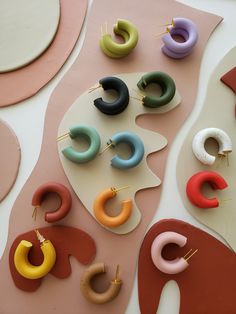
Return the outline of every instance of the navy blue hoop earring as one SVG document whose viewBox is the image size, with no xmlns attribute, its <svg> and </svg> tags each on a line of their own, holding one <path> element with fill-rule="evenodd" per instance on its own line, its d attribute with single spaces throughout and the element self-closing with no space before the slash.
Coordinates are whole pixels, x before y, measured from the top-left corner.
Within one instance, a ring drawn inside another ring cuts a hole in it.
<svg viewBox="0 0 236 314">
<path fill-rule="evenodd" d="M 103 113 L 109 115 L 115 115 L 120 113 L 124 111 L 128 105 L 129 101 L 129 91 L 126 84 L 120 79 L 116 77 L 104 77 L 106 78 L 102 78 L 99 82 L 99 87 L 101 87 L 105 90 L 115 90 L 118 94 L 119 95 L 117 99 L 113 102 L 112 103 L 106 102 L 101 98 L 98 98 L 94 100 L 94 105 Z"/>
</svg>

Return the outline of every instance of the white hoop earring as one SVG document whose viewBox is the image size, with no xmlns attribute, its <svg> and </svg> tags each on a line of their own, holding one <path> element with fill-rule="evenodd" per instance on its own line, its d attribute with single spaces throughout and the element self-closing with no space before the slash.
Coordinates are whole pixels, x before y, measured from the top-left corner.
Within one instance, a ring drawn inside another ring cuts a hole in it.
<svg viewBox="0 0 236 314">
<path fill-rule="evenodd" d="M 214 138 L 218 143 L 219 146 L 218 155 L 223 157 L 227 157 L 230 152 L 232 152 L 232 143 L 230 138 L 227 133 L 222 130 L 218 128 L 207 128 L 200 130 L 194 137 L 192 143 L 192 149 L 195 156 L 199 161 L 206 165 L 213 165 L 216 160 L 215 156 L 209 154 L 206 150 L 204 145 L 205 145 L 206 140 L 210 138 Z"/>
</svg>

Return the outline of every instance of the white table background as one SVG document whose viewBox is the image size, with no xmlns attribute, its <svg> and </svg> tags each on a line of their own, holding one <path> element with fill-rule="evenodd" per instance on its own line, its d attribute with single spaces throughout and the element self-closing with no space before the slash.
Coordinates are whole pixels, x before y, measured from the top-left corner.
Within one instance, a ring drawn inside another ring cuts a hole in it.
<svg viewBox="0 0 236 314">
<path fill-rule="evenodd" d="M 208 232 L 222 241 L 216 234 L 193 219 L 184 207 L 179 195 L 178 194 L 177 183 L 174 179 L 177 159 L 183 140 L 199 114 L 203 105 L 208 81 L 212 72 L 220 61 L 230 49 L 236 45 L 236 20 L 235 16 L 236 12 L 236 0 L 181 0 L 182 3 L 222 16 L 224 20 L 217 28 L 211 37 L 208 43 L 202 60 L 197 98 L 194 109 L 182 128 L 177 135 L 171 148 L 168 159 L 166 170 L 163 190 L 159 207 L 150 226 L 160 219 L 169 218 L 174 218 L 181 219 L 194 225 Z M 74 62 L 80 51 L 84 39 L 86 26 L 87 22 L 88 10 L 85 23 L 79 40 L 72 54 L 64 66 L 54 79 L 35 96 L 16 105 L 0 109 L 0 118 L 6 121 L 12 128 L 15 132 L 20 143 L 22 156 L 19 172 L 16 182 L 8 196 L 0 203 L 0 258 L 4 251 L 8 234 L 9 217 L 13 204 L 37 162 L 39 156 L 41 145 L 44 126 L 44 120 L 49 98 L 55 87 Z M 176 282 L 170 281 L 165 287 L 163 291 L 160 305 L 157 314 L 179 314 L 179 290 Z M 136 277 L 132 294 L 126 314 L 134 314 L 139 313 L 137 289 L 137 279 Z M 88 0 L 90 9 L 93 0 Z"/>
</svg>

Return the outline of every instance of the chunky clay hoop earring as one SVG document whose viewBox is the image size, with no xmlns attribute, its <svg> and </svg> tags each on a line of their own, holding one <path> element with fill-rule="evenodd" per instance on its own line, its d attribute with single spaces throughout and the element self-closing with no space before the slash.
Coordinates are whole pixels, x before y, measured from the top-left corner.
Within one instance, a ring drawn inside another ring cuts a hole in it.
<svg viewBox="0 0 236 314">
<path fill-rule="evenodd" d="M 209 199 L 205 197 L 202 193 L 201 189 L 203 185 L 203 184 L 207 183 L 210 184 L 211 188 L 215 190 L 220 189 L 218 190 L 222 190 L 225 189 L 228 185 L 224 178 L 219 175 L 218 173 L 211 171 L 202 171 L 195 174 L 188 180 L 186 188 L 186 193 L 189 200 L 192 204 L 200 208 L 212 208 L 217 207 L 219 206 L 219 202 L 217 198 L 213 198 Z"/>
<path fill-rule="evenodd" d="M 112 301 L 119 293 L 121 288 L 122 282 L 119 278 L 119 267 L 117 267 L 116 276 L 111 282 L 109 287 L 105 292 L 101 293 L 99 293 L 93 290 L 91 283 L 93 278 L 99 274 L 102 274 L 106 272 L 104 263 L 96 263 L 87 268 L 83 275 L 82 276 L 80 283 L 80 288 L 82 293 L 86 299 L 94 303 L 99 304 L 103 304 Z"/>
<path fill-rule="evenodd" d="M 162 40 L 164 44 L 162 48 L 162 52 L 166 55 L 172 58 L 176 59 L 180 59 L 185 57 L 189 55 L 192 51 L 197 42 L 198 38 L 198 31 L 196 26 L 190 19 L 179 17 L 174 17 L 172 23 L 167 29 L 167 34 L 162 37 Z M 184 42 L 178 42 L 171 36 L 178 35 L 184 38 Z"/>
<path fill-rule="evenodd" d="M 106 214 L 105 207 L 106 202 L 110 199 L 116 196 L 119 189 L 113 188 L 108 188 L 103 191 L 95 198 L 93 208 L 96 219 L 103 225 L 107 227 L 111 227 L 112 228 L 117 227 L 125 223 L 129 218 L 131 214 L 132 210 L 132 203 L 131 199 L 122 201 L 121 213 L 116 216 L 110 216 Z"/>
<path fill-rule="evenodd" d="M 114 90 L 119 94 L 118 99 L 111 103 L 105 102 L 102 98 L 98 98 L 94 100 L 94 105 L 103 113 L 109 115 L 115 115 L 120 113 L 124 111 L 128 105 L 129 103 L 129 91 L 125 83 L 120 79 L 116 77 L 105 77 L 99 81 L 99 86 L 100 86 L 105 90 L 110 90 L 110 89 Z"/>
<path fill-rule="evenodd" d="M 51 193 L 49 192 L 55 193 L 60 197 L 61 203 L 61 204 L 59 208 L 52 212 L 47 212 L 45 215 L 45 221 L 49 222 L 50 223 L 55 222 L 64 218 L 69 212 L 71 208 L 72 200 L 70 192 L 65 186 L 59 183 L 53 182 L 49 182 L 40 186 L 35 192 L 32 199 L 32 205 L 34 206 L 35 210 L 34 214 L 36 217 L 36 210 L 41 207 L 40 206 L 47 193 Z"/>
<path fill-rule="evenodd" d="M 88 162 L 95 158 L 100 148 L 101 142 L 100 137 L 98 133 L 95 128 L 85 125 L 76 125 L 72 127 L 71 127 L 68 135 L 69 135 L 71 139 L 75 139 L 80 136 L 84 137 L 88 140 L 90 145 L 88 149 L 84 152 L 80 152 L 76 151 L 73 147 L 67 147 L 62 150 L 62 154 L 68 159 L 73 162 L 79 164 Z M 59 137 L 58 140 L 63 139 L 64 139 L 67 134 L 66 134 Z"/>
<path fill-rule="evenodd" d="M 125 42 L 121 44 L 114 42 L 110 34 L 106 33 L 102 34 L 102 38 L 100 40 L 100 46 L 103 52 L 108 56 L 112 58 L 121 58 L 127 55 L 136 47 L 138 40 L 138 32 L 135 26 L 130 22 L 126 20 L 122 19 L 118 19 L 117 24 L 115 24 L 113 30 L 116 35 L 123 37 L 123 38 Z"/>
<path fill-rule="evenodd" d="M 22 240 L 17 247 L 14 256 L 14 264 L 19 274 L 24 277 L 28 279 L 38 279 L 43 277 L 49 273 L 53 267 L 56 261 L 56 252 L 54 247 L 50 240 L 45 240 L 43 236 L 36 230 L 37 237 L 41 244 L 41 250 L 43 254 L 44 259 L 41 265 L 37 266 L 31 264 L 28 259 L 28 255 L 31 247 L 32 247 L 32 243 L 26 240 Z"/>
<path fill-rule="evenodd" d="M 168 244 L 176 244 L 180 247 L 184 247 L 186 245 L 187 239 L 186 237 L 178 233 L 170 231 L 168 231 L 160 234 L 155 238 L 152 244 L 151 249 L 151 257 L 154 264 L 161 272 L 168 274 L 177 274 L 183 272 L 189 265 L 187 261 L 199 250 L 195 250 L 191 255 L 188 255 L 192 252 L 192 248 L 184 257 L 173 259 L 175 260 L 167 260 L 163 258 L 162 253 L 163 248 Z"/>
<path fill-rule="evenodd" d="M 163 72 L 151 72 L 142 76 L 140 80 L 137 84 L 138 88 L 143 91 L 144 91 L 147 86 L 152 83 L 156 83 L 161 87 L 162 91 L 162 93 L 160 97 L 152 96 L 144 96 L 142 100 L 143 105 L 150 108 L 155 108 L 160 107 L 166 105 L 174 98 L 176 90 L 175 82 L 174 81 L 170 76 Z"/>
<path fill-rule="evenodd" d="M 141 161 L 144 155 L 144 146 L 142 141 L 136 134 L 129 132 L 119 132 L 121 133 L 116 133 L 107 143 L 107 147 L 102 151 L 104 151 L 110 147 L 117 147 L 115 146 L 121 143 L 125 143 L 129 145 L 132 153 L 129 159 L 122 159 L 117 155 L 114 156 L 111 161 L 111 166 L 112 166 L 119 169 L 125 169 L 132 168 L 138 165 Z"/>
<path fill-rule="evenodd" d="M 219 147 L 218 154 L 219 156 L 228 157 L 228 153 L 232 152 L 232 143 L 230 138 L 227 133 L 222 130 L 218 128 L 207 128 L 200 130 L 194 137 L 192 143 L 192 149 L 195 156 L 199 161 L 206 165 L 213 165 L 216 160 L 216 157 L 209 154 L 205 149 L 205 144 L 206 140 L 210 138 L 214 138 L 218 143 Z"/>
</svg>

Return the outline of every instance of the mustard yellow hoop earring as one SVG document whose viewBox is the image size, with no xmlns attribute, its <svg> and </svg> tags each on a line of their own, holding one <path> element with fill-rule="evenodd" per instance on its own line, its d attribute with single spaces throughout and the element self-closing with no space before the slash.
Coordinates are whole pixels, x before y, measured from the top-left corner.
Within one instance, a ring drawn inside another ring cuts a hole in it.
<svg viewBox="0 0 236 314">
<path fill-rule="evenodd" d="M 31 242 L 23 240 L 19 243 L 16 249 L 14 256 L 14 264 L 19 274 L 28 279 L 38 279 L 43 277 L 49 273 L 53 267 L 56 261 L 56 252 L 54 247 L 50 240 L 45 240 L 45 238 L 40 234 L 38 230 L 35 230 L 36 234 L 39 241 L 40 241 L 42 254 L 43 252 L 44 259 L 41 265 L 37 266 L 31 264 L 28 259 L 28 255 L 30 250 L 32 246 Z"/>
</svg>

